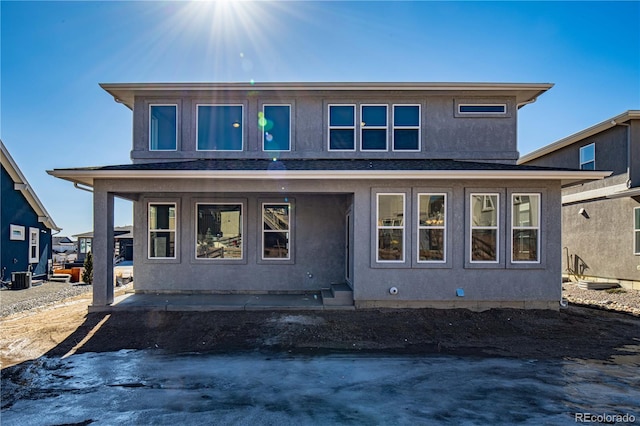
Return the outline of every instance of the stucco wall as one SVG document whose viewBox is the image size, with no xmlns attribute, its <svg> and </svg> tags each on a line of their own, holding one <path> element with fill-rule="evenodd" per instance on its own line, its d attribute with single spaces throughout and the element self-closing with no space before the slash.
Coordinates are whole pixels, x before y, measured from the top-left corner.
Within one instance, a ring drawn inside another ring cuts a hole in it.
<svg viewBox="0 0 640 426">
<path fill-rule="evenodd" d="M 563 270 L 580 275 L 604 278 L 640 281 L 640 270 L 637 269 L 640 264 L 640 256 L 634 254 L 633 238 L 634 214 L 633 208 L 640 207 L 640 201 L 628 197 L 614 199 L 596 200 L 564 206 L 562 210 L 563 238 Z M 584 215 L 580 213 L 580 209 L 584 209 Z"/>
<path fill-rule="evenodd" d="M 345 277 L 345 214 L 353 202 L 353 283 L 356 302 L 366 301 L 380 304 L 409 303 L 413 301 L 543 301 L 551 303 L 560 300 L 561 254 L 560 227 L 560 186 L 556 181 L 477 181 L 455 180 L 303 181 L 273 180 L 251 181 L 233 180 L 205 181 L 156 179 L 133 181 L 102 180 L 95 183 L 99 192 L 111 190 L 140 196 L 135 205 L 135 236 L 134 259 L 137 290 L 150 291 L 287 291 L 314 290 L 328 286 L 333 282 L 343 282 Z M 431 190 L 450 192 L 450 209 L 448 262 L 442 265 L 416 266 L 413 260 L 415 240 L 414 224 L 407 227 L 407 262 L 394 265 L 380 265 L 371 261 L 376 229 L 371 205 L 377 191 L 407 191 L 407 216 L 413 215 L 417 193 Z M 240 262 L 208 264 L 194 260 L 194 202 L 200 199 L 219 199 L 224 197 L 245 200 L 247 223 L 245 231 L 246 257 Z M 499 260 L 496 264 L 470 265 L 468 261 L 468 198 L 470 193 L 488 190 L 501 193 Z M 537 192 L 541 194 L 541 254 L 539 263 L 522 265 L 511 262 L 510 207 L 508 201 L 512 192 Z M 261 225 L 259 201 L 288 198 L 294 201 L 294 261 L 271 264 L 259 259 Z M 147 202 L 151 200 L 178 202 L 179 219 L 178 258 L 174 260 L 147 260 Z M 456 288 L 463 288 L 466 296 L 456 299 Z M 388 294 L 391 285 L 400 289 L 397 295 Z"/>
<path fill-rule="evenodd" d="M 515 162 L 518 157 L 516 142 L 517 127 L 515 98 L 506 96 L 490 98 L 473 96 L 463 92 L 456 96 L 439 96 L 434 94 L 393 92 L 389 93 L 351 92 L 307 92 L 294 95 L 290 93 L 281 94 L 255 91 L 250 93 L 241 92 L 224 94 L 209 93 L 197 95 L 178 92 L 173 96 L 165 94 L 161 97 L 137 97 L 134 109 L 132 159 L 136 162 L 146 162 L 200 158 L 269 158 L 275 155 L 281 158 L 436 158 Z M 389 148 L 387 152 L 359 151 L 359 125 L 356 130 L 356 152 L 328 151 L 327 132 L 328 104 L 356 104 L 356 123 L 360 122 L 360 104 L 388 104 L 388 140 Z M 242 152 L 217 151 L 196 151 L 196 104 L 244 104 L 243 126 L 244 148 Z M 259 112 L 264 104 L 284 103 L 292 105 L 291 127 L 291 152 L 263 152 L 260 132 L 257 124 Z M 393 104 L 419 104 L 421 109 L 421 152 L 391 151 L 391 112 Z M 149 151 L 149 104 L 178 104 L 178 151 Z M 503 115 L 458 116 L 455 106 L 460 103 L 503 103 L 507 105 L 507 113 Z"/>
</svg>

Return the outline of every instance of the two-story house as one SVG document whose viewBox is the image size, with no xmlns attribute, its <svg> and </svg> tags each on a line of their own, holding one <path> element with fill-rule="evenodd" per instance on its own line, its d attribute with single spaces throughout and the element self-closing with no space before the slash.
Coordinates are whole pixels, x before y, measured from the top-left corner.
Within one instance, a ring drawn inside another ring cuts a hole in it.
<svg viewBox="0 0 640 426">
<path fill-rule="evenodd" d="M 608 173 L 517 165 L 517 109 L 536 100 L 552 84 L 436 83 L 151 83 L 143 84 L 102 84 L 104 89 L 133 112 L 132 164 L 91 168 L 55 169 L 50 174 L 92 188 L 94 200 L 94 307 L 113 304 L 113 205 L 115 196 L 134 201 L 134 256 L 136 293 L 285 293 L 318 292 L 331 286 L 346 286 L 353 294 L 348 303 L 359 307 L 466 307 L 472 309 L 509 307 L 557 309 L 561 298 L 561 249 L 560 232 L 561 186 L 604 176 Z M 323 292 L 329 305 L 332 293 Z"/>
<path fill-rule="evenodd" d="M 613 174 L 603 180 L 587 182 L 562 190 L 563 265 L 565 275 L 574 280 L 601 281 L 613 283 L 632 288 L 640 288 L 640 110 L 630 110 L 562 139 L 522 157 L 518 164 L 579 168 L 583 170 L 610 170 Z"/>
</svg>

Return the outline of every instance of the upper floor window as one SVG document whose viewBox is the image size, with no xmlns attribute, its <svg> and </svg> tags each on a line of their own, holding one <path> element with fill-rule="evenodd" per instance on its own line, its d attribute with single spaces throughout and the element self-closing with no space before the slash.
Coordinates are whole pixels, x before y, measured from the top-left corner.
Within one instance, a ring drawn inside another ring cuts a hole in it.
<svg viewBox="0 0 640 426">
<path fill-rule="evenodd" d="M 149 105 L 149 149 L 153 151 L 158 150 L 173 151 L 177 150 L 177 105 Z"/>
<path fill-rule="evenodd" d="M 361 105 L 361 150 L 366 151 L 387 151 L 387 105 Z"/>
<path fill-rule="evenodd" d="M 471 245 L 470 262 L 485 262 L 498 263 L 498 258 L 499 228 L 498 224 L 499 212 L 499 194 L 495 193 L 487 194 L 470 194 L 470 231 Z"/>
<path fill-rule="evenodd" d="M 595 144 L 593 143 L 588 145 L 587 145 L 580 148 L 580 170 L 595 170 Z"/>
<path fill-rule="evenodd" d="M 238 151 L 243 151 L 243 105 L 197 105 L 197 150 Z"/>
<path fill-rule="evenodd" d="M 338 151 L 355 151 L 355 105 L 329 105 L 329 142 L 329 150 Z"/>
<path fill-rule="evenodd" d="M 291 105 L 264 105 L 263 107 L 263 111 L 258 114 L 258 124 L 262 134 L 263 148 L 264 151 L 291 151 Z"/>
<path fill-rule="evenodd" d="M 175 248 L 176 242 L 176 203 L 150 203 L 148 209 L 148 231 L 149 235 L 148 242 L 148 255 L 150 259 L 155 258 L 176 259 L 176 253 Z"/>
<path fill-rule="evenodd" d="M 420 105 L 393 105 L 393 151 L 420 151 Z"/>
<path fill-rule="evenodd" d="M 506 114 L 507 110 L 506 104 L 458 104 L 458 113 L 461 114 Z"/>
<path fill-rule="evenodd" d="M 377 196 L 377 209 L 376 213 L 377 231 L 376 236 L 377 258 L 377 262 L 404 262 L 405 258 L 404 253 L 405 225 L 405 193 L 379 193 Z"/>
<path fill-rule="evenodd" d="M 640 207 L 635 207 L 634 210 L 634 254 L 636 255 L 640 255 Z"/>
<path fill-rule="evenodd" d="M 446 226 L 446 194 L 418 194 L 418 262 L 445 262 Z"/>
<path fill-rule="evenodd" d="M 222 203 L 212 204 L 196 203 L 196 259 L 242 259 L 242 204 L 232 204 Z"/>
<path fill-rule="evenodd" d="M 512 194 L 512 262 L 539 262 L 540 230 L 540 194 Z"/>
</svg>

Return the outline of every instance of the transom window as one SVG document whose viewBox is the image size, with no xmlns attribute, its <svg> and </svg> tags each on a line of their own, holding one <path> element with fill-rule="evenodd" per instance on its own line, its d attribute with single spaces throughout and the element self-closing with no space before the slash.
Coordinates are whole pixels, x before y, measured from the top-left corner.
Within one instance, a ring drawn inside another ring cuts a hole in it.
<svg viewBox="0 0 640 426">
<path fill-rule="evenodd" d="M 540 194 L 512 194 L 512 262 L 539 262 L 540 232 Z"/>
<path fill-rule="evenodd" d="M 580 148 L 580 170 L 595 170 L 595 144 L 593 143 L 588 145 L 587 145 Z"/>
<path fill-rule="evenodd" d="M 388 120 L 387 115 L 387 105 L 361 105 L 361 150 L 366 151 L 387 151 L 387 124 Z"/>
<path fill-rule="evenodd" d="M 173 151 L 177 149 L 177 105 L 149 105 L 149 149 L 153 151 Z"/>
<path fill-rule="evenodd" d="M 640 207 L 636 207 L 635 209 L 634 207 L 634 254 L 636 255 L 640 255 Z"/>
<path fill-rule="evenodd" d="M 197 105 L 197 150 L 238 151 L 242 151 L 243 147 L 243 105 Z"/>
<path fill-rule="evenodd" d="M 471 245 L 470 262 L 485 262 L 498 263 L 499 228 L 498 224 L 499 212 L 499 194 L 495 193 L 489 194 L 470 194 L 470 201 L 471 205 L 470 212 L 470 231 Z"/>
<path fill-rule="evenodd" d="M 444 262 L 446 250 L 445 248 L 446 240 L 446 194 L 418 194 L 418 262 Z"/>
<path fill-rule="evenodd" d="M 355 105 L 329 105 L 329 150 L 340 151 L 351 151 L 355 150 Z"/>
<path fill-rule="evenodd" d="M 149 216 L 148 221 L 149 242 L 148 253 L 149 258 L 167 258 L 176 259 L 175 247 L 176 241 L 176 203 L 150 203 L 148 209 Z"/>
<path fill-rule="evenodd" d="M 377 262 L 404 262 L 405 258 L 404 253 L 405 225 L 405 193 L 379 193 L 377 196 L 377 209 L 376 213 L 377 231 L 376 235 L 377 257 Z"/>
<path fill-rule="evenodd" d="M 420 105 L 393 105 L 393 151 L 416 151 L 420 150 Z"/>
<path fill-rule="evenodd" d="M 506 104 L 458 104 L 458 112 L 461 114 L 506 114 L 507 109 Z"/>
<path fill-rule="evenodd" d="M 243 254 L 242 249 L 242 204 L 212 204 L 196 203 L 196 259 L 242 259 Z"/>
<path fill-rule="evenodd" d="M 291 147 L 291 105 L 263 105 L 263 111 L 258 114 L 258 125 L 261 131 L 264 151 L 290 151 Z"/>
<path fill-rule="evenodd" d="M 290 259 L 290 219 L 291 203 L 263 203 L 262 208 L 263 230 L 263 235 L 262 242 L 263 251 L 262 260 L 286 260 Z"/>
</svg>

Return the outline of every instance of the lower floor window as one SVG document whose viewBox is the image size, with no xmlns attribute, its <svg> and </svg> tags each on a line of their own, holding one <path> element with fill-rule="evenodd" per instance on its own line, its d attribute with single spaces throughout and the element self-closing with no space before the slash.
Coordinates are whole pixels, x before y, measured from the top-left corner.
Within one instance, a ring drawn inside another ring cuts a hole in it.
<svg viewBox="0 0 640 426">
<path fill-rule="evenodd" d="M 262 207 L 263 229 L 263 254 L 262 259 L 278 259 L 282 260 L 290 258 L 289 244 L 290 238 L 290 203 L 284 203 L 280 204 L 272 203 L 264 203 Z"/>
<path fill-rule="evenodd" d="M 197 229 L 196 234 L 196 258 L 201 259 L 242 259 L 242 204 L 197 204 L 196 209 L 196 225 Z"/>
<path fill-rule="evenodd" d="M 401 193 L 396 193 L 392 194 L 377 194 L 377 262 L 404 262 L 404 232 L 405 200 L 405 194 Z"/>
<path fill-rule="evenodd" d="M 539 240 L 540 194 L 512 194 L 512 262 L 539 262 Z"/>
<path fill-rule="evenodd" d="M 471 251 L 470 258 L 471 262 L 498 262 L 498 251 L 499 231 L 498 227 L 499 209 L 499 194 L 471 194 L 470 222 L 471 244 Z"/>
<path fill-rule="evenodd" d="M 176 244 L 176 203 L 149 203 L 149 258 L 176 258 L 175 246 Z"/>
<path fill-rule="evenodd" d="M 445 257 L 446 201 L 446 194 L 418 194 L 418 262 L 441 262 L 445 261 Z"/>
<path fill-rule="evenodd" d="M 640 255 L 640 207 L 636 207 L 634 210 L 634 245 L 635 249 L 634 250 L 634 254 L 639 255 Z"/>
</svg>

